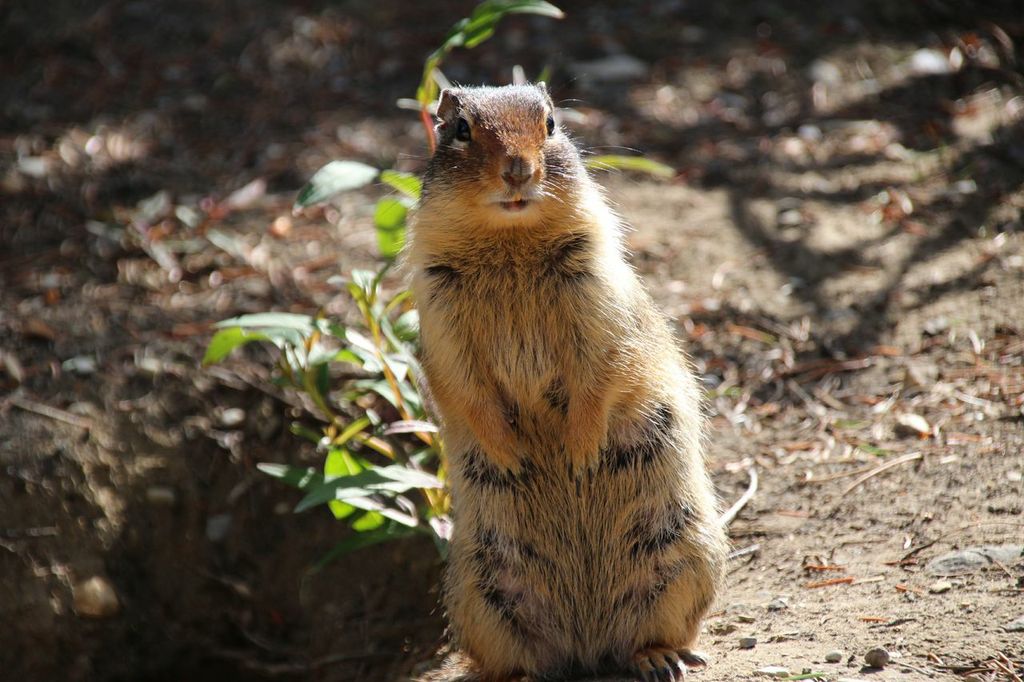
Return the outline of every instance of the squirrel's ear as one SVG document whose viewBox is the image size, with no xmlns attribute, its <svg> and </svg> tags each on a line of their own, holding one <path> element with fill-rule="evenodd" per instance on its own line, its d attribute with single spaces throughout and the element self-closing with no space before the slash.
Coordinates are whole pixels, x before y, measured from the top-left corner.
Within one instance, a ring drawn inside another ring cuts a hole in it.
<svg viewBox="0 0 1024 682">
<path fill-rule="evenodd" d="M 538 81 L 535 85 L 541 92 L 548 104 L 553 108 L 553 103 L 545 81 Z"/>
<path fill-rule="evenodd" d="M 451 88 L 445 88 L 441 92 L 437 109 L 437 115 L 439 118 L 446 119 L 454 112 L 458 111 L 460 104 L 459 96 L 461 92 L 460 90 Z"/>
</svg>

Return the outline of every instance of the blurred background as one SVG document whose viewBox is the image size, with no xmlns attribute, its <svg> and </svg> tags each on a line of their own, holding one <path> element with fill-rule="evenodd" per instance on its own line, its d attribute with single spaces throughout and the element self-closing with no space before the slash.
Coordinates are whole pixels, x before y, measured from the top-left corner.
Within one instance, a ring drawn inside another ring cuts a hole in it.
<svg viewBox="0 0 1024 682">
<path fill-rule="evenodd" d="M 221 367 L 198 366 L 214 322 L 234 315 L 271 310 L 351 316 L 351 306 L 331 277 L 379 265 L 372 202 L 388 191 L 377 184 L 292 215 L 294 195 L 318 168 L 337 158 L 419 173 L 428 155 L 419 116 L 395 103 L 415 95 L 425 59 L 474 2 L 54 1 L 0 5 L 0 665 L 11 680 L 394 680 L 427 666 L 444 641 L 437 554 L 427 538 L 384 544 L 351 554 L 311 577 L 306 568 L 349 531 L 322 510 L 294 516 L 295 492 L 255 471 L 259 461 L 319 464 L 315 448 L 289 434 L 288 422 L 302 412 L 273 389 L 268 366 L 247 355 Z M 735 564 L 727 595 L 704 638 L 718 661 L 705 679 L 738 679 L 780 658 L 799 671 L 814 648 L 849 642 L 903 647 L 906 661 L 934 673 L 1009 680 L 1024 651 L 1006 624 L 1021 616 L 1021 566 L 964 579 L 946 595 L 906 552 L 927 543 L 1020 543 L 1024 301 L 1024 11 L 1020 2 L 932 0 L 571 2 L 558 2 L 566 17 L 510 16 L 482 46 L 454 50 L 441 67 L 448 80 L 468 84 L 510 83 L 515 64 L 531 79 L 544 72 L 567 129 L 595 154 L 643 154 L 675 169 L 668 180 L 624 172 L 599 174 L 627 222 L 633 262 L 678 329 L 710 393 L 714 476 L 727 502 L 743 491 L 751 462 L 762 470 L 762 490 L 733 527 L 734 544 L 758 547 Z M 803 588 L 813 564 L 883 579 L 828 594 Z M 878 601 L 904 597 L 922 595 L 901 605 L 912 622 L 877 631 Z M 768 652 L 736 652 L 735 628 L 782 635 Z M 897 463 L 855 489 L 846 487 L 880 461 Z M 781 595 L 791 607 L 766 610 Z"/>
</svg>

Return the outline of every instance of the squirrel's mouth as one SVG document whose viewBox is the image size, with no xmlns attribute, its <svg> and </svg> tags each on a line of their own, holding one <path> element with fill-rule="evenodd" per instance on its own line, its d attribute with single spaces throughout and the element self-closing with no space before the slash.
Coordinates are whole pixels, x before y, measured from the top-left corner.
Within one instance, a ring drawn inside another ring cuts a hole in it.
<svg viewBox="0 0 1024 682">
<path fill-rule="evenodd" d="M 524 210 L 530 203 L 530 201 L 525 199 L 518 199 L 520 200 L 508 201 L 501 201 L 497 204 L 504 210 L 510 212 L 518 212 Z"/>
</svg>

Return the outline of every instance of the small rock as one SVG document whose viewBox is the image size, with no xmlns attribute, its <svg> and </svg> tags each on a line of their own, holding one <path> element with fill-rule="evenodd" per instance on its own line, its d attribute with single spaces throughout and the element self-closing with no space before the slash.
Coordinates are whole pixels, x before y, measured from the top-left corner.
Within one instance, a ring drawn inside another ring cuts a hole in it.
<svg viewBox="0 0 1024 682">
<path fill-rule="evenodd" d="M 147 488 L 145 494 L 147 500 L 150 504 L 164 506 L 173 506 L 176 501 L 176 492 L 171 486 L 155 485 Z"/>
<path fill-rule="evenodd" d="M 812 80 L 829 84 L 838 84 L 842 79 L 842 74 L 839 68 L 832 63 L 825 60 L 820 59 L 815 61 L 810 65 L 809 72 Z"/>
<path fill-rule="evenodd" d="M 87 375 L 95 373 L 98 367 L 95 357 L 82 355 L 69 358 L 62 363 L 62 369 L 83 375 Z"/>
<path fill-rule="evenodd" d="M 757 644 L 758 640 L 754 637 L 743 637 L 739 639 L 739 649 L 750 649 L 754 648 Z"/>
<path fill-rule="evenodd" d="M 1015 470 L 1011 470 L 1006 473 L 1006 479 L 1010 482 L 1020 482 L 1024 479 L 1024 475 L 1021 471 Z"/>
<path fill-rule="evenodd" d="M 919 415 L 911 413 L 903 413 L 896 416 L 897 423 L 896 430 L 898 434 L 915 436 L 919 438 L 928 438 L 931 434 L 931 426 L 924 418 Z"/>
<path fill-rule="evenodd" d="M 787 598 L 780 597 L 773 600 L 767 604 L 767 610 L 772 611 L 779 611 L 787 609 L 789 607 Z"/>
<path fill-rule="evenodd" d="M 808 141 L 819 141 L 823 137 L 821 129 L 817 126 L 808 124 L 800 125 L 797 131 L 797 135 L 802 139 Z"/>
<path fill-rule="evenodd" d="M 789 209 L 779 213 L 777 219 L 779 226 L 789 227 L 798 226 L 804 222 L 803 217 L 800 211 L 796 209 Z"/>
<path fill-rule="evenodd" d="M 790 674 L 789 669 L 781 666 L 767 666 L 757 670 L 757 674 L 778 678 L 789 677 Z"/>
<path fill-rule="evenodd" d="M 1024 614 L 1022 616 L 1001 627 L 1005 632 L 1024 632 Z"/>
<path fill-rule="evenodd" d="M 743 623 L 752 623 L 756 622 L 756 618 L 752 616 L 744 614 L 739 614 L 735 617 L 737 621 Z"/>
<path fill-rule="evenodd" d="M 736 624 L 728 622 L 712 624 L 709 628 L 709 630 L 712 634 L 722 636 L 731 634 L 737 630 Z"/>
<path fill-rule="evenodd" d="M 909 62 L 910 70 L 916 75 L 940 75 L 950 73 L 952 70 L 948 57 L 943 53 L 937 50 L 924 48 L 917 50 L 913 55 Z"/>
<path fill-rule="evenodd" d="M 274 219 L 270 227 L 270 232 L 274 237 L 281 238 L 287 237 L 290 233 L 292 229 L 292 221 L 290 217 L 286 215 L 281 215 Z"/>
<path fill-rule="evenodd" d="M 107 618 L 116 615 L 120 608 L 119 600 L 111 584 L 104 577 L 94 576 L 77 583 L 72 588 L 73 605 L 76 613 L 80 616 L 92 618 Z"/>
<path fill-rule="evenodd" d="M 890 654 L 886 649 L 879 647 L 870 649 L 865 655 L 864 659 L 867 666 L 874 668 L 882 668 L 890 662 L 891 658 Z"/>
<path fill-rule="evenodd" d="M 832 650 L 825 654 L 824 661 L 831 663 L 836 663 L 841 662 L 844 657 L 844 652 L 840 650 Z"/>
<path fill-rule="evenodd" d="M 953 586 L 951 582 L 947 580 L 938 580 L 928 588 L 930 593 L 935 594 L 941 594 L 949 591 Z"/>
<path fill-rule="evenodd" d="M 237 427 L 243 423 L 246 415 L 244 410 L 240 408 L 227 408 L 221 413 L 219 421 L 223 427 L 230 428 Z"/>
<path fill-rule="evenodd" d="M 925 570 L 931 575 L 945 577 L 960 575 L 976 572 L 993 565 L 995 560 L 1005 564 L 1014 564 L 1024 557 L 1024 546 L 1018 545 L 1002 545 L 1000 546 L 984 546 L 967 548 L 942 555 L 934 559 L 927 564 Z"/>
</svg>

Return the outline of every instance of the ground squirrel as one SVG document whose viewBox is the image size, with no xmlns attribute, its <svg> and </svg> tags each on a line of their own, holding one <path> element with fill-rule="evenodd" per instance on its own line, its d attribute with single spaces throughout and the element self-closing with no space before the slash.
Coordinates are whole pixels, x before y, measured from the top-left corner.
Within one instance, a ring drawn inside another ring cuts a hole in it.
<svg viewBox="0 0 1024 682">
<path fill-rule="evenodd" d="M 544 85 L 445 89 L 438 106 L 437 148 L 429 163 L 405 258 L 421 319 L 422 363 L 447 448 L 455 524 L 444 592 L 454 643 L 466 661 L 461 679 L 502 680 L 523 676 L 545 678 L 623 668 L 644 679 L 677 679 L 703 660 L 693 649 L 702 618 L 714 598 L 726 557 L 726 543 L 702 455 L 701 393 L 664 317 L 658 312 L 624 256 L 620 222 L 585 169 L 577 149 L 554 121 L 552 102 Z"/>
</svg>

